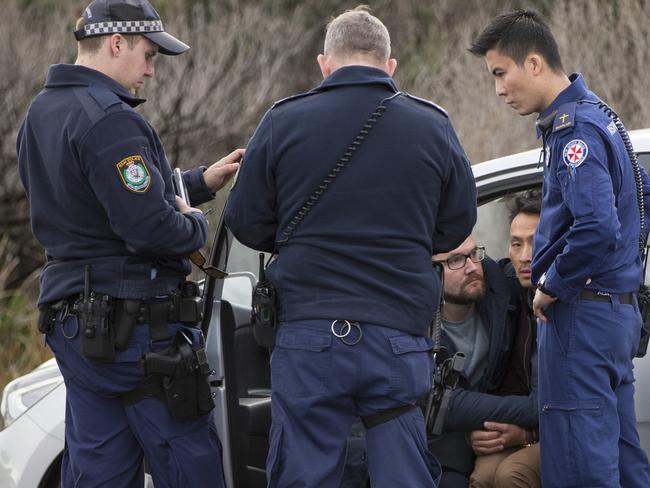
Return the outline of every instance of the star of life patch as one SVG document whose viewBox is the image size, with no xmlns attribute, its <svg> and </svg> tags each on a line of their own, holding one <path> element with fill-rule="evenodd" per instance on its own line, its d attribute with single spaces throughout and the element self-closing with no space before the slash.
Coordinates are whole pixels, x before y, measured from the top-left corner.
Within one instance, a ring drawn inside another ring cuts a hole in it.
<svg viewBox="0 0 650 488">
<path fill-rule="evenodd" d="M 588 146 L 583 140 L 575 139 L 566 144 L 563 150 L 563 159 L 566 165 L 573 169 L 577 168 L 581 164 L 585 161 L 588 153 Z"/>
<path fill-rule="evenodd" d="M 137 193 L 145 193 L 148 189 L 150 185 L 151 179 L 150 173 L 141 155 L 132 155 L 123 159 L 116 164 L 116 168 L 120 176 L 122 182 L 125 187 L 131 191 Z"/>
</svg>

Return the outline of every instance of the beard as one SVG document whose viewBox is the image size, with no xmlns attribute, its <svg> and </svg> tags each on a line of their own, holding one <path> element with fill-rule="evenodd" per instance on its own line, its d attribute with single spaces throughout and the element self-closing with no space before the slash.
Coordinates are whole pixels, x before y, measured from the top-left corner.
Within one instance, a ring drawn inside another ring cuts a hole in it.
<svg viewBox="0 0 650 488">
<path fill-rule="evenodd" d="M 470 281 L 463 285 L 458 293 L 448 292 L 443 293 L 446 301 L 453 304 L 466 305 L 479 302 L 485 298 L 485 283 L 482 277 L 476 276 L 474 277 L 470 277 Z M 481 286 L 476 286 L 471 289 L 467 289 L 469 285 L 473 285 L 478 282 Z"/>
</svg>

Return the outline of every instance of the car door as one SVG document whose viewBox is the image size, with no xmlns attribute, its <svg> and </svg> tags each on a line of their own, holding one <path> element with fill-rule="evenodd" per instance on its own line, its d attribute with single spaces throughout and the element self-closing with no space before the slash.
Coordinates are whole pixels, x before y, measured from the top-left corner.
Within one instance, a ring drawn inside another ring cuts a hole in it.
<svg viewBox="0 0 650 488">
<path fill-rule="evenodd" d="M 223 279 L 208 278 L 204 291 L 207 301 L 204 328 L 207 328 L 206 348 L 210 364 L 215 371 L 211 382 L 216 405 L 214 418 L 222 441 L 224 469 L 228 486 L 258 488 L 266 487 L 265 464 L 268 448 L 268 434 L 271 422 L 270 371 L 270 351 L 257 345 L 254 340 L 250 322 L 252 289 L 257 280 L 259 264 L 259 253 L 239 243 L 221 222 L 218 227 L 212 251 L 211 263 L 229 274 Z"/>
<path fill-rule="evenodd" d="M 223 458 L 226 477 L 229 487 L 266 487 L 265 461 L 268 450 L 268 433 L 271 421 L 270 372 L 270 351 L 257 345 L 254 340 L 250 320 L 252 289 L 259 273 L 259 253 L 239 243 L 221 221 L 217 229 L 210 261 L 213 265 L 228 272 L 228 276 L 223 279 L 208 278 L 204 292 L 207 298 L 206 313 L 203 326 L 207 331 L 207 350 L 210 363 L 215 370 L 212 385 L 216 405 L 215 420 L 223 446 Z M 497 258 L 507 256 L 508 221 L 505 197 L 515 192 L 542 186 L 542 168 L 538 165 L 539 149 L 525 152 L 473 166 L 478 192 L 479 217 L 475 232 L 478 242 L 484 244 L 492 257 Z M 650 405 L 650 358 L 635 359 L 637 393 L 635 398 L 639 431 L 643 448 L 650 454 L 650 410 L 645 406 Z M 630 133 L 640 160 L 646 169 L 650 168 L 650 130 Z"/>
</svg>

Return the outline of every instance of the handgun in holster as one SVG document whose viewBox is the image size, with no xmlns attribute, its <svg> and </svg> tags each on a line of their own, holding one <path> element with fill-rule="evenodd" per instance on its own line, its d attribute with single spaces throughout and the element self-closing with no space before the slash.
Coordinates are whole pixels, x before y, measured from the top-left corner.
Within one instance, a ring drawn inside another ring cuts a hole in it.
<svg viewBox="0 0 650 488">
<path fill-rule="evenodd" d="M 427 398 L 425 414 L 426 429 L 429 434 L 438 435 L 443 432 L 447 413 L 452 392 L 456 387 L 464 368 L 466 358 L 465 354 L 461 352 L 457 352 L 451 357 L 444 357 L 445 355 L 441 353 L 437 354 L 436 361 L 436 366 L 433 379 L 433 385 Z"/>
<path fill-rule="evenodd" d="M 253 290 L 252 299 L 251 324 L 252 325 L 254 338 L 258 345 L 269 348 L 273 348 L 275 344 L 275 337 L 277 329 L 277 294 L 274 286 L 266 277 L 264 266 L 264 253 L 259 253 L 259 279 Z"/>
<path fill-rule="evenodd" d="M 142 363 L 145 375 L 151 378 L 159 378 L 162 383 L 162 399 L 168 407 L 172 416 L 179 421 L 207 413 L 214 408 L 214 404 L 208 378 L 212 372 L 207 360 L 204 346 L 193 349 L 184 333 L 178 332 L 170 348 L 161 352 L 149 352 L 144 355 Z"/>
</svg>

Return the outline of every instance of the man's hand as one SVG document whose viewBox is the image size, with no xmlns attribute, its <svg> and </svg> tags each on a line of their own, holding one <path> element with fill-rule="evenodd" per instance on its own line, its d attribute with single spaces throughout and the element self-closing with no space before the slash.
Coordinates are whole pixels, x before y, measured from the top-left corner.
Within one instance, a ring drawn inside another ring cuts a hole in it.
<svg viewBox="0 0 650 488">
<path fill-rule="evenodd" d="M 549 305 L 557 300 L 557 298 L 552 297 L 542 292 L 541 290 L 537 289 L 533 301 L 533 310 L 534 314 L 537 318 L 542 320 L 547 321 L 544 311 Z"/>
<path fill-rule="evenodd" d="M 203 212 L 199 209 L 191 207 L 181 198 L 178 196 L 176 196 L 176 207 L 178 211 L 182 213 L 193 212 L 198 212 L 202 213 Z"/>
<path fill-rule="evenodd" d="M 473 431 L 470 435 L 471 447 L 477 455 L 484 455 L 502 451 L 504 448 L 514 446 L 526 444 L 526 430 L 516 425 L 493 422 L 484 422 L 485 430 L 481 431 Z"/>
<path fill-rule="evenodd" d="M 224 186 L 227 182 L 236 172 L 240 166 L 240 161 L 244 154 L 245 150 L 240 148 L 232 152 L 223 158 L 209 166 L 203 174 L 206 185 L 213 194 Z"/>
</svg>

